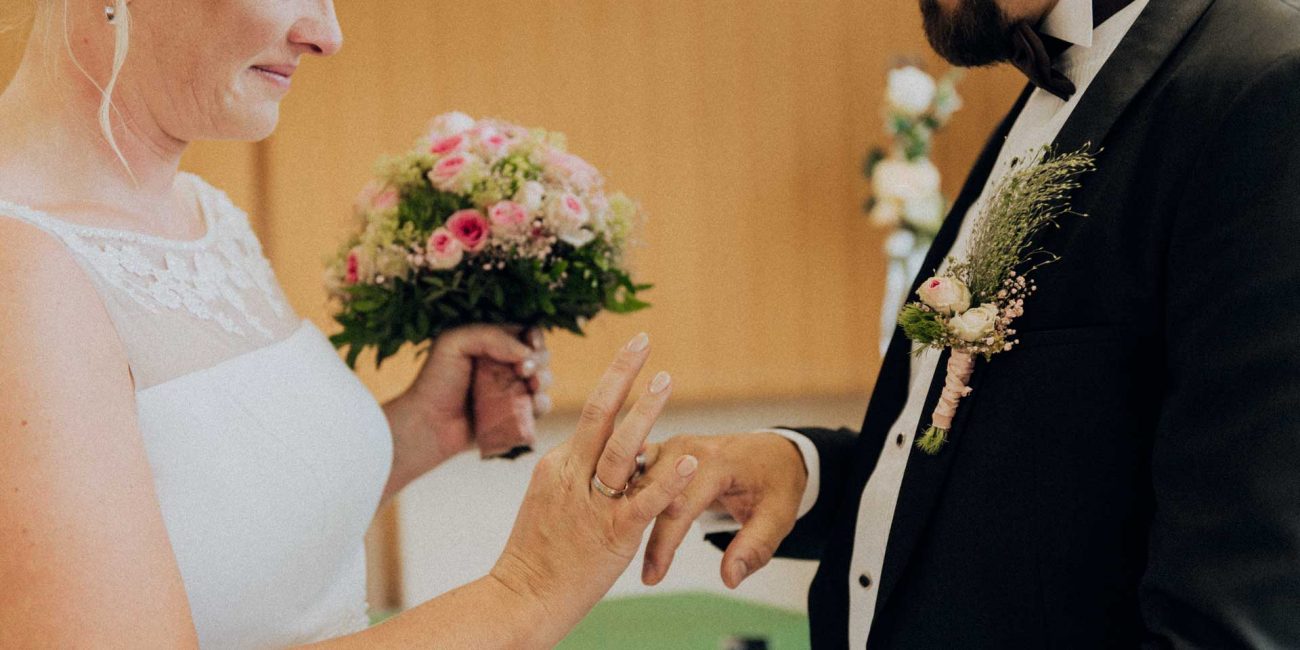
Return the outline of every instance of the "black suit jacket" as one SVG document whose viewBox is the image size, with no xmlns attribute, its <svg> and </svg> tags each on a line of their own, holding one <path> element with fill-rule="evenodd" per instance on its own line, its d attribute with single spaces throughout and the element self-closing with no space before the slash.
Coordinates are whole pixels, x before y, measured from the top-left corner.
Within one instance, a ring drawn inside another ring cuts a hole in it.
<svg viewBox="0 0 1300 650">
<path fill-rule="evenodd" d="M 972 394 L 961 402 L 947 446 L 936 457 L 913 451 L 905 473 L 881 576 L 867 588 L 880 590 L 869 644 L 875 648 L 1300 647 L 1300 11 L 1295 0 L 1152 0 L 1084 96 L 1055 142 L 1061 151 L 1098 147 L 1098 170 L 1085 177 L 1071 202 L 1087 218 L 1066 216 L 1038 241 L 1062 259 L 1037 271 L 1038 289 L 1017 324 L 1021 345 L 976 366 Z M 847 647 L 849 590 L 865 588 L 849 573 L 859 496 L 883 447 L 897 442 L 891 427 L 906 399 L 910 343 L 899 333 L 888 348 L 861 432 L 800 429 L 820 447 L 821 490 L 817 504 L 785 541 L 778 554 L 822 561 L 808 597 L 814 647 Z M 946 256 L 967 209 L 976 198 L 1027 92 L 986 145 L 912 289 Z M 931 387 L 918 434 L 926 427 L 943 380 L 939 371 Z"/>
</svg>

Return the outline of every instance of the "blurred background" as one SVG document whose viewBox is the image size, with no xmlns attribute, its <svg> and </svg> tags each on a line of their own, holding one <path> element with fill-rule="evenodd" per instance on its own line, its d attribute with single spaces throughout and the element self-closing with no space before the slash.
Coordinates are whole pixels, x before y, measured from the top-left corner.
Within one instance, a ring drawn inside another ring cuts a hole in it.
<svg viewBox="0 0 1300 650">
<path fill-rule="evenodd" d="M 881 107 L 887 70 L 906 59 L 937 75 L 947 70 L 926 45 L 916 2 L 745 0 L 336 0 L 346 44 L 334 59 L 305 61 L 284 104 L 280 125 L 273 137 L 258 143 L 196 143 L 183 165 L 223 189 L 247 212 L 294 308 L 329 333 L 336 332 L 322 288 L 322 256 L 333 252 L 350 229 L 352 201 L 380 154 L 405 151 L 433 115 L 455 110 L 566 132 L 571 149 L 603 170 L 610 185 L 641 201 L 650 215 L 633 258 L 639 280 L 654 283 L 648 312 L 596 318 L 584 339 L 561 333 L 551 338 L 557 412 L 542 423 L 544 449 L 568 435 L 578 407 L 616 347 L 641 330 L 652 334 L 654 368 L 674 373 L 675 399 L 655 435 L 733 431 L 784 424 L 858 425 L 879 364 L 880 307 L 885 272 L 884 231 L 871 226 L 861 208 L 869 187 L 861 172 L 866 151 L 885 140 Z M 371 604 L 377 613 L 414 605 L 487 571 L 503 544 L 534 459 L 483 462 L 466 454 L 416 482 L 377 518 L 369 537 Z M 655 599 L 639 601 L 639 561 L 569 644 L 575 647 L 646 647 L 632 640 L 655 625 L 654 607 L 676 607 L 713 621 L 793 626 L 797 638 L 813 564 L 777 561 L 733 594 L 718 579 L 719 554 L 694 534 Z M 934 155 L 948 197 L 953 196 L 981 145 L 1024 83 L 1012 70 L 976 70 L 959 87 L 966 105 L 937 138 Z M 415 374 L 414 352 L 408 348 L 377 372 L 365 354 L 357 366 L 380 401 L 399 393 Z M 0 36 L 0 86 L 16 66 L 26 33 L 19 10 L 2 17 L 19 25 Z M 697 647 L 720 647 L 711 636 Z"/>
</svg>

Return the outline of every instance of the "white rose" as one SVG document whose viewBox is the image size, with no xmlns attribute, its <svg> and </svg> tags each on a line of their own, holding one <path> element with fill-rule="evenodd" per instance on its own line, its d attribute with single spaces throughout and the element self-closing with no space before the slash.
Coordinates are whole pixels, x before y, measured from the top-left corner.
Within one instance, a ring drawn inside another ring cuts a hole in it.
<svg viewBox="0 0 1300 650">
<path fill-rule="evenodd" d="M 536 214 L 541 210 L 545 193 L 545 186 L 536 181 L 527 181 L 519 188 L 513 200 L 522 205 L 531 213 Z"/>
<path fill-rule="evenodd" d="M 930 160 L 923 158 L 910 162 L 899 159 L 888 159 L 878 162 L 872 174 L 873 190 L 878 198 L 891 198 L 904 202 L 934 195 L 940 193 L 940 172 Z"/>
<path fill-rule="evenodd" d="M 590 230 L 580 228 L 573 231 L 564 233 L 559 235 L 559 239 L 571 245 L 575 248 L 581 248 L 595 239 L 596 237 L 595 233 Z"/>
<path fill-rule="evenodd" d="M 912 232 L 905 229 L 900 229 L 893 232 L 886 240 L 885 245 L 885 249 L 888 255 L 892 258 L 903 258 L 907 257 L 915 252 L 916 237 Z"/>
<path fill-rule="evenodd" d="M 969 309 L 949 321 L 949 328 L 960 339 L 967 342 L 974 342 L 991 336 L 994 332 L 999 312 L 998 307 L 991 303 L 986 303 L 977 307 Z"/>
<path fill-rule="evenodd" d="M 946 315 L 964 312 L 970 308 L 971 295 L 965 284 L 959 280 L 947 277 L 932 277 L 921 285 L 916 293 L 924 303 L 939 312 Z"/>
<path fill-rule="evenodd" d="M 428 124 L 427 132 L 431 138 L 443 138 L 453 136 L 469 130 L 476 125 L 476 121 L 468 115 L 462 112 L 450 112 L 436 117 Z"/>
<path fill-rule="evenodd" d="M 869 218 L 871 224 L 879 227 L 890 228 L 897 227 L 901 221 L 901 213 L 898 201 L 894 199 L 881 197 L 876 200 L 874 205 L 871 210 Z"/>
<path fill-rule="evenodd" d="M 928 74 L 912 65 L 892 70 L 888 73 L 887 90 L 887 100 L 892 107 L 901 112 L 913 116 L 925 113 L 930 107 L 935 97 L 937 85 L 934 79 Z"/>
<path fill-rule="evenodd" d="M 918 229 L 925 232 L 938 232 L 945 215 L 945 201 L 942 195 L 938 193 L 933 193 L 925 196 L 913 198 L 904 203 L 903 212 L 904 220 Z"/>
</svg>

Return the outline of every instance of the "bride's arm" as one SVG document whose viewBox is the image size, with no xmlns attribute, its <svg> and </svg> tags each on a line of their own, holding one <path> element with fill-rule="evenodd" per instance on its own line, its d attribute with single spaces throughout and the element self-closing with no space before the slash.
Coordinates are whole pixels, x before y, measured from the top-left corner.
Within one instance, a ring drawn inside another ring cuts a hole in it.
<svg viewBox="0 0 1300 650">
<path fill-rule="evenodd" d="M 366 630 L 320 644 L 325 648 L 403 648 L 407 647 L 548 648 L 558 643 L 614 583 L 636 553 L 647 525 L 680 495 L 695 474 L 698 462 L 692 455 L 669 458 L 662 471 L 641 478 L 627 497 L 611 498 L 591 489 L 593 473 L 606 485 L 625 486 L 635 470 L 635 458 L 671 392 L 667 374 L 657 376 L 616 429 L 613 422 L 649 352 L 644 335 L 622 349 L 588 401 L 574 435 L 539 460 L 506 548 L 489 575 Z"/>
<path fill-rule="evenodd" d="M 133 389 L 124 352 L 107 313 L 89 279 L 56 239 L 23 223 L 0 218 L 0 550 L 0 647 L 144 647 L 197 648 L 198 642 L 181 576 L 167 535 L 136 417 Z"/>
</svg>

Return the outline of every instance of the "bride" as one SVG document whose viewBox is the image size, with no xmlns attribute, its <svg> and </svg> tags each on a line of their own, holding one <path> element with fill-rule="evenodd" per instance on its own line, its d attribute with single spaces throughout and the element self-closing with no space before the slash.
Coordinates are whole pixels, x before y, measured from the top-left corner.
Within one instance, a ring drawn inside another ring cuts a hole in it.
<svg viewBox="0 0 1300 650">
<path fill-rule="evenodd" d="M 465 405 L 475 357 L 515 364 L 521 381 L 544 402 L 545 352 L 519 342 L 514 331 L 485 326 L 454 330 L 435 341 L 415 381 L 400 397 L 380 406 L 346 367 L 320 330 L 290 309 L 245 215 L 220 191 L 177 167 L 187 143 L 207 139 L 261 140 L 269 135 L 302 55 L 331 55 L 342 38 L 329 0 L 33 0 L 36 19 L 17 75 L 0 100 L 0 468 L 0 647 L 283 647 L 320 642 L 329 647 L 548 647 L 560 641 L 631 562 L 648 522 L 668 507 L 694 475 L 698 462 L 688 455 L 626 490 L 636 471 L 636 454 L 671 391 L 667 374 L 657 376 L 621 424 L 613 421 L 650 352 L 643 334 L 621 349 L 595 389 L 574 435 L 539 461 L 507 546 L 488 575 L 373 627 L 367 627 L 363 535 L 378 506 L 412 480 L 473 443 Z"/>
</svg>

